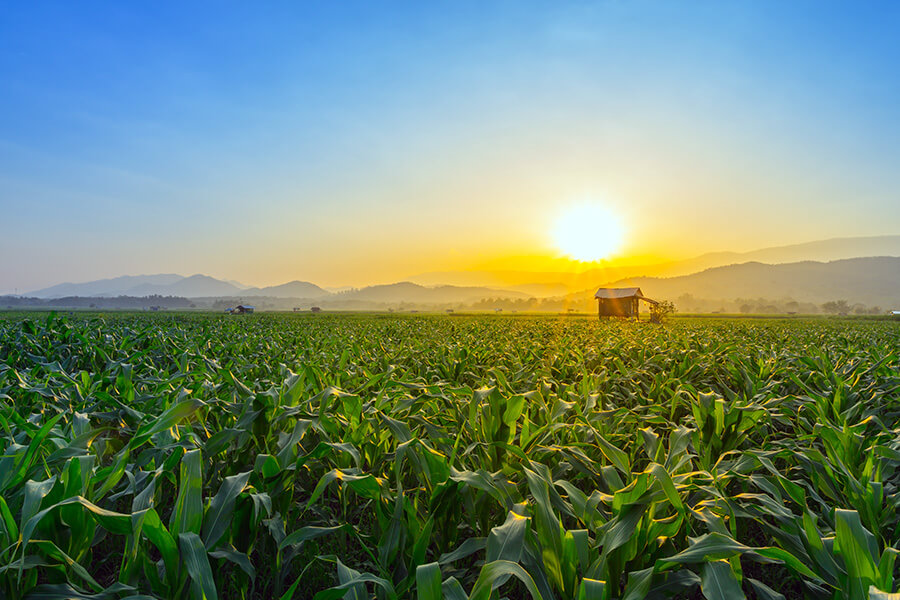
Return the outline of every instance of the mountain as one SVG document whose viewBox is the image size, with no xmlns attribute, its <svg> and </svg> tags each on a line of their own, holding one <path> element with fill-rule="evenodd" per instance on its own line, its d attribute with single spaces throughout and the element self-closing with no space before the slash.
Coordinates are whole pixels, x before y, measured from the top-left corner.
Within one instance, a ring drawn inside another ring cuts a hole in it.
<svg viewBox="0 0 900 600">
<path fill-rule="evenodd" d="M 153 295 L 189 297 L 233 296 L 242 293 L 242 289 L 233 283 L 222 281 L 206 275 L 195 275 L 188 277 L 175 274 L 127 276 L 81 283 L 65 283 L 28 293 L 27 296 L 42 298 L 57 298 L 74 296 L 91 297 L 131 296 L 138 297 Z"/>
<path fill-rule="evenodd" d="M 330 291 L 309 282 L 295 280 L 281 285 L 248 288 L 237 282 L 222 280 L 200 274 L 187 277 L 175 274 L 126 276 L 81 283 L 63 283 L 24 295 L 47 299 L 68 297 L 169 296 L 203 300 L 208 305 L 250 298 L 262 306 L 288 308 L 310 304 L 364 310 L 402 304 L 443 306 L 468 305 L 499 298 L 515 301 L 532 298 L 547 300 L 546 306 L 574 297 L 583 303 L 598 286 L 640 286 L 649 297 L 675 300 L 686 295 L 713 300 L 793 298 L 796 302 L 819 303 L 842 299 L 871 306 L 900 307 L 900 235 L 859 238 L 841 238 L 757 250 L 745 253 L 724 252 L 707 254 L 688 260 L 639 266 L 603 267 L 581 272 L 534 272 L 505 270 L 468 272 L 454 271 L 421 274 L 414 281 Z M 873 253 L 866 257 L 845 257 L 856 253 Z M 840 258 L 814 261 L 811 256 Z"/>
<path fill-rule="evenodd" d="M 471 303 L 490 298 L 529 298 L 531 294 L 519 291 L 470 286 L 445 286 L 427 287 L 408 282 L 349 289 L 338 293 L 332 293 L 312 283 L 298 280 L 275 286 L 247 288 L 238 287 L 235 282 L 225 281 L 199 274 L 188 277 L 177 275 L 130 276 L 75 284 L 67 283 L 29 293 L 27 296 L 47 299 L 69 297 L 110 297 L 121 296 L 144 297 L 153 295 L 203 299 L 267 298 L 271 300 L 300 299 L 349 303 L 360 309 L 380 305 L 407 303 L 445 305 L 450 304 Z"/>
<path fill-rule="evenodd" d="M 449 271 L 424 273 L 408 278 L 413 282 L 423 285 L 450 284 L 461 286 L 472 285 L 496 287 L 526 291 L 538 297 L 548 297 L 558 295 L 561 287 L 574 292 L 590 287 L 600 282 L 639 277 L 675 277 L 692 274 L 710 268 L 752 262 L 775 264 L 809 261 L 823 262 L 862 257 L 885 256 L 900 257 L 900 235 L 837 238 L 784 246 L 770 247 L 747 252 L 714 252 L 683 260 L 627 266 L 603 266 L 581 271 L 526 271 L 504 270 Z"/>
<path fill-rule="evenodd" d="M 793 245 L 767 248 L 745 253 L 737 254 L 741 262 L 755 261 L 767 263 L 784 263 L 806 261 L 828 262 L 851 258 L 872 257 L 900 257 L 900 235 L 886 235 L 881 236 L 838 238 L 816 241 Z"/>
<path fill-rule="evenodd" d="M 859 303 L 886 308 L 900 306 L 900 257 L 867 257 L 824 262 L 808 261 L 774 265 L 752 262 L 713 268 L 689 275 L 668 278 L 640 277 L 622 279 L 587 289 L 580 294 L 593 293 L 597 287 L 641 287 L 645 295 L 651 298 L 677 301 L 686 294 L 697 298 L 722 299 L 790 298 L 796 301 L 820 304 L 828 301 L 844 299 L 851 303 Z"/>
<path fill-rule="evenodd" d="M 178 282 L 185 277 L 175 274 L 159 274 L 155 275 L 124 276 L 81 283 L 64 283 L 27 293 L 26 296 L 45 298 L 57 298 L 69 296 L 88 296 L 99 297 L 123 295 L 131 295 L 130 290 L 144 285 L 159 286 L 167 286 Z"/>
<path fill-rule="evenodd" d="M 252 288 L 254 286 L 249 286 L 242 283 L 238 281 L 229 279 L 225 279 L 221 280 L 227 283 L 234 285 L 234 286 L 243 290 Z"/>
<path fill-rule="evenodd" d="M 831 262 L 846 259 L 872 257 L 900 257 L 900 235 L 836 238 L 784 246 L 770 247 L 747 252 L 719 252 L 709 253 L 690 259 L 674 262 L 664 266 L 661 273 L 642 273 L 646 275 L 671 277 L 691 274 L 710 268 L 752 262 L 771 264 L 781 264 L 811 261 L 816 262 Z"/>
<path fill-rule="evenodd" d="M 284 284 L 262 288 L 253 288 L 245 289 L 240 292 L 240 296 L 258 296 L 282 298 L 304 298 L 309 299 L 326 297 L 332 295 L 330 292 L 314 284 L 307 282 L 295 280 Z"/>
<path fill-rule="evenodd" d="M 206 275 L 198 274 L 183 278 L 178 281 L 168 285 L 153 285 L 147 284 L 130 289 L 127 295 L 137 296 L 158 295 L 168 295 L 185 297 L 189 298 L 196 297 L 227 296 L 242 294 L 243 290 L 232 284 Z"/>
<path fill-rule="evenodd" d="M 28 293 L 27 296 L 42 298 L 57 298 L 73 296 L 90 297 L 130 296 L 141 297 L 152 295 L 175 296 L 190 298 L 249 296 L 256 297 L 260 296 L 282 298 L 319 298 L 331 295 L 329 292 L 309 282 L 295 281 L 279 285 L 262 288 L 245 286 L 235 281 L 221 280 L 205 275 L 198 274 L 187 277 L 175 274 L 155 275 L 127 276 L 81 283 L 65 283 Z"/>
</svg>

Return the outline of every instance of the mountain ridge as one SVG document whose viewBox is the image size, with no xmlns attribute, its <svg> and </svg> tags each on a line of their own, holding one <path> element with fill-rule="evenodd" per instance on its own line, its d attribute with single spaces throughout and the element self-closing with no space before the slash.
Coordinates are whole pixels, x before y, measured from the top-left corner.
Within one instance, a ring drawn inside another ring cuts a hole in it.
<svg viewBox="0 0 900 600">
<path fill-rule="evenodd" d="M 92 297 L 96 298 L 166 296 L 203 300 L 209 305 L 213 300 L 246 302 L 276 300 L 283 306 L 290 300 L 346 306 L 358 309 L 412 304 L 442 306 L 483 304 L 499 299 L 519 302 L 535 299 L 550 301 L 568 298 L 587 298 L 598 287 L 640 286 L 648 296 L 674 300 L 685 297 L 720 299 L 749 298 L 787 298 L 814 303 L 844 298 L 850 301 L 878 305 L 900 305 L 900 235 L 862 238 L 839 238 L 762 249 L 745 253 L 724 252 L 707 254 L 690 260 L 653 266 L 594 269 L 578 273 L 498 272 L 474 274 L 480 285 L 461 285 L 451 279 L 452 272 L 443 272 L 450 280 L 431 285 L 412 280 L 331 291 L 307 281 L 295 280 L 274 286 L 254 287 L 201 274 L 186 276 L 170 273 L 147 275 L 129 275 L 78 283 L 62 283 L 27 294 L 38 298 Z M 765 261 L 793 256 L 804 256 L 812 252 L 838 254 L 851 253 L 861 248 L 883 249 L 890 255 L 843 258 L 828 261 L 804 260 L 776 263 Z M 566 276 L 564 281 L 540 281 L 535 279 L 552 279 L 557 276 Z M 491 284 L 498 273 L 506 284 Z M 516 277 L 533 277 L 520 283 L 509 282 Z M 715 263 L 733 259 L 739 261 L 723 266 Z"/>
<path fill-rule="evenodd" d="M 790 298 L 796 301 L 819 303 L 842 299 L 852 302 L 881 306 L 900 303 L 900 257 L 859 257 L 825 262 L 815 261 L 803 261 L 773 265 L 755 261 L 711 268 L 688 275 L 668 278 L 640 277 L 620 279 L 602 284 L 596 287 L 640 287 L 645 295 L 651 298 L 677 301 L 687 295 L 694 297 L 715 299 Z M 584 290 L 577 295 L 593 294 L 594 288 Z"/>
<path fill-rule="evenodd" d="M 706 253 L 692 258 L 639 265 L 616 267 L 594 267 L 576 273 L 549 271 L 520 271 L 509 269 L 462 271 L 437 271 L 410 276 L 408 280 L 425 285 L 432 285 L 443 282 L 458 285 L 479 285 L 512 288 L 525 286 L 534 291 L 537 297 L 551 297 L 563 286 L 571 292 L 577 292 L 598 281 L 609 281 L 637 277 L 674 277 L 691 274 L 710 268 L 755 261 L 771 264 L 783 264 L 808 260 L 823 262 L 854 258 L 882 256 L 900 257 L 900 235 L 882 235 L 876 236 L 832 238 L 788 245 L 767 247 L 747 252 L 721 251 Z"/>
</svg>

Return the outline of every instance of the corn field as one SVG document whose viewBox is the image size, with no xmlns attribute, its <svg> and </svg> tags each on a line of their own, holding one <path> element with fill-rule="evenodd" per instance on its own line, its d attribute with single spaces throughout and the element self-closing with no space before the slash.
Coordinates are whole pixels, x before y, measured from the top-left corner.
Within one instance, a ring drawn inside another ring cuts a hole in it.
<svg viewBox="0 0 900 600">
<path fill-rule="evenodd" d="M 665 326 L 556 317 L 332 315 L 98 315 L 8 314 L 0 318 L 0 597 L 11 599 L 236 598 L 481 600 L 511 598 L 550 600 L 727 599 L 899 599 L 896 560 L 900 538 L 900 326 L 889 321 L 809 320 L 678 320 Z"/>
</svg>

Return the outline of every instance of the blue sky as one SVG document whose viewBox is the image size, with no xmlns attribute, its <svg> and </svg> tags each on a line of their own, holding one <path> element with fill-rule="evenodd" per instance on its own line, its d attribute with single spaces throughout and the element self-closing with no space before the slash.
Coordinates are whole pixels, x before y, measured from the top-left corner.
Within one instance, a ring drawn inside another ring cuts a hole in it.
<svg viewBox="0 0 900 600">
<path fill-rule="evenodd" d="M 6 217 L 1 251 L 0 291 L 25 290 L 57 282 L 148 272 L 202 272 L 263 285 L 299 278 L 330 285 L 389 282 L 420 271 L 467 268 L 506 257 L 516 269 L 554 253 L 547 225 L 572 203 L 590 201 L 607 205 L 627 223 L 626 255 L 670 258 L 717 250 L 743 250 L 837 236 L 900 233 L 900 41 L 900 5 L 895 3 L 757 2 L 443 3 L 289 3 L 258 5 L 213 3 L 22 3 L 4 8 L 0 29 L 0 207 Z"/>
</svg>

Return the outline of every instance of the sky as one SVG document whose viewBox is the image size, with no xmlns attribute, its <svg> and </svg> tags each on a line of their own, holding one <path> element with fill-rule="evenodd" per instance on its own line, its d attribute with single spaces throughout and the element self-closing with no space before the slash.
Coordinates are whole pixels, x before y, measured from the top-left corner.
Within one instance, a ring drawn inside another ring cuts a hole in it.
<svg viewBox="0 0 900 600">
<path fill-rule="evenodd" d="M 424 272 L 485 267 L 536 270 L 560 263 L 559 222 L 585 206 L 613 215 L 623 242 L 608 259 L 622 263 L 684 258 L 712 251 L 743 251 L 833 237 L 900 234 L 900 4 L 892 2 L 637 2 L 370 2 L 12 3 L 0 18 L 0 292 L 22 292 L 57 283 L 145 273 L 202 273 L 261 286 L 299 279 L 330 286 L 386 283 Z"/>
</svg>

